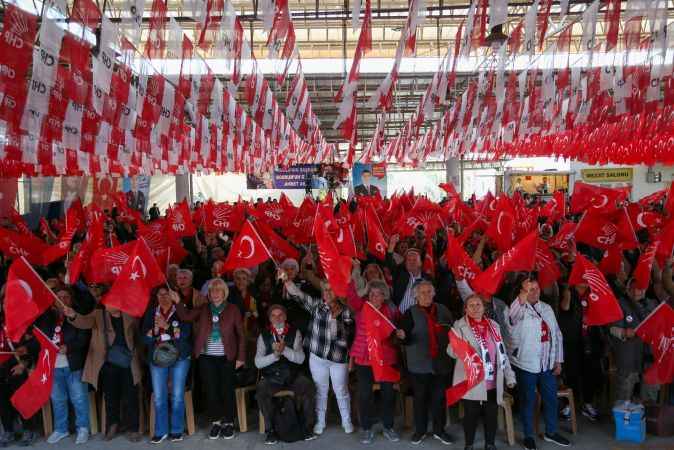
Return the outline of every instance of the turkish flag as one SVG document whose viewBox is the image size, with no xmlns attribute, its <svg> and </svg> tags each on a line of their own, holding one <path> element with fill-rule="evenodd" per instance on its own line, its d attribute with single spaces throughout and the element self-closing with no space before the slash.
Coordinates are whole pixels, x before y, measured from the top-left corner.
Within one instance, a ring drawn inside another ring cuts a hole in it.
<svg viewBox="0 0 674 450">
<path fill-rule="evenodd" d="M 576 242 L 580 242 L 605 250 L 617 244 L 618 240 L 618 229 L 617 225 L 610 221 L 606 216 L 595 213 L 587 212 L 583 216 L 577 225 L 574 235 Z"/>
<path fill-rule="evenodd" d="M 325 221 L 319 216 L 317 220 L 321 221 L 315 230 L 315 235 L 321 266 L 332 289 L 338 297 L 346 297 L 351 276 L 352 262 L 351 258 L 345 255 L 340 254 L 336 245 L 332 237 L 327 229 L 329 223 Z"/>
<path fill-rule="evenodd" d="M 16 204 L 16 200 L 18 189 L 18 182 L 17 178 L 0 178 L 0 217 L 7 217 L 9 214 L 11 209 L 14 209 L 14 205 Z"/>
<path fill-rule="evenodd" d="M 38 329 L 34 328 L 33 334 L 40 345 L 40 350 L 35 368 L 30 374 L 25 382 L 14 393 L 10 400 L 12 404 L 24 419 L 29 419 L 36 413 L 49 401 L 52 389 L 53 381 L 53 373 L 55 366 L 56 357 L 59 349 L 53 342 Z"/>
<path fill-rule="evenodd" d="M 11 265 L 8 272 L 4 300 L 4 306 L 7 336 L 13 341 L 18 342 L 27 328 L 54 303 L 56 297 L 24 257 L 18 257 Z"/>
<path fill-rule="evenodd" d="M 652 206 L 661 202 L 666 197 L 668 193 L 668 189 L 662 189 L 642 198 L 638 200 L 637 204 L 644 208 L 648 208 Z"/>
<path fill-rule="evenodd" d="M 96 204 L 100 208 L 104 210 L 113 208 L 114 202 L 114 194 L 117 190 L 118 179 L 110 176 L 93 177 L 93 194 L 92 203 Z"/>
<path fill-rule="evenodd" d="M 439 184 L 439 187 L 447 193 L 449 197 L 455 197 L 459 196 L 452 182 L 449 183 L 443 183 Z"/>
<path fill-rule="evenodd" d="M 515 219 L 515 212 L 508 198 L 504 194 L 496 200 L 496 210 L 493 215 L 490 223 L 486 231 L 486 235 L 492 239 L 497 249 L 502 252 L 505 252 L 511 248 L 513 244 L 513 234 Z"/>
<path fill-rule="evenodd" d="M 629 194 L 629 188 L 621 188 L 615 189 L 596 186 L 581 182 L 575 182 L 571 201 L 570 210 L 573 215 L 585 211 L 589 211 L 605 213 L 611 213 L 617 210 L 617 204 L 626 200 Z"/>
<path fill-rule="evenodd" d="M 660 244 L 660 240 L 655 240 L 647 246 L 645 250 L 641 254 L 639 258 L 635 269 L 633 275 L 636 287 L 643 290 L 647 289 L 650 283 L 651 273 L 657 250 Z"/>
<path fill-rule="evenodd" d="M 541 216 L 548 218 L 548 222 L 553 222 L 559 220 L 565 216 L 566 208 L 566 200 L 564 192 L 560 191 L 556 191 L 551 199 L 544 206 L 541 211 Z"/>
<path fill-rule="evenodd" d="M 191 213 L 185 199 L 175 205 L 169 212 L 166 218 L 167 230 L 170 235 L 174 238 L 190 237 L 196 235 L 196 229 L 192 221 Z"/>
<path fill-rule="evenodd" d="M 238 268 L 250 268 L 256 266 L 273 257 L 263 240 L 253 225 L 249 220 L 245 220 L 238 235 L 232 244 L 223 268 L 226 271 L 232 271 Z"/>
<path fill-rule="evenodd" d="M 387 242 L 376 214 L 371 206 L 367 206 L 363 212 L 365 218 L 367 237 L 367 251 L 378 259 L 384 261 L 386 257 L 387 247 Z"/>
<path fill-rule="evenodd" d="M 460 338 L 452 328 L 449 333 L 450 346 L 457 359 L 457 364 L 463 364 L 465 379 L 457 384 L 454 385 L 446 390 L 446 405 L 451 406 L 462 398 L 465 394 L 484 380 L 485 376 L 484 366 L 481 358 L 473 348 L 467 341 Z"/>
<path fill-rule="evenodd" d="M 274 260 L 275 261 L 281 262 L 288 258 L 291 258 L 299 261 L 300 257 L 300 252 L 292 245 L 273 230 L 272 226 L 271 226 L 263 220 L 258 220 L 255 223 L 260 236 L 271 253 Z"/>
<path fill-rule="evenodd" d="M 447 245 L 446 254 L 447 264 L 456 278 L 459 279 L 464 279 L 470 283 L 481 271 L 479 267 L 474 261 L 466 252 L 463 247 L 455 237 L 449 234 L 447 236 Z"/>
<path fill-rule="evenodd" d="M 435 260 L 433 248 L 433 243 L 432 239 L 428 238 L 427 237 L 426 242 L 424 258 L 422 268 L 423 271 L 429 275 L 434 278 L 435 276 Z"/>
<path fill-rule="evenodd" d="M 89 283 L 112 283 L 121 274 L 123 267 L 128 260 L 132 252 L 135 245 L 135 240 L 125 244 L 108 248 L 101 248 L 93 252 L 91 259 L 94 264 L 89 264 L 88 269 L 85 273 L 85 277 Z"/>
<path fill-rule="evenodd" d="M 582 254 L 578 253 L 569 278 L 569 285 L 586 285 L 590 288 L 590 293 L 587 298 L 587 302 L 585 314 L 586 324 L 589 326 L 596 326 L 603 325 L 614 322 L 623 318 L 623 313 L 613 292 L 603 275 L 595 265 L 585 258 Z"/>
<path fill-rule="evenodd" d="M 538 281 L 541 288 L 546 288 L 548 287 L 558 280 L 561 275 L 560 269 L 555 256 L 549 248 L 546 242 L 539 238 L 536 249 L 536 256 L 535 269 L 538 273 Z"/>
<path fill-rule="evenodd" d="M 111 288 L 102 300 L 103 304 L 120 310 L 134 317 L 141 317 L 145 312 L 150 296 L 151 290 L 158 285 L 166 282 L 163 272 L 157 263 L 147 243 L 142 238 L 132 242 L 133 246 L 127 261 L 123 264 L 122 269 Z"/>
<path fill-rule="evenodd" d="M 535 265 L 537 242 L 538 241 L 537 230 L 527 236 L 506 252 L 501 255 L 494 263 L 483 272 L 476 277 L 474 282 L 471 286 L 475 291 L 492 295 L 497 291 L 505 276 L 506 272 L 523 271 L 532 271 Z"/>
<path fill-rule="evenodd" d="M 665 212 L 670 218 L 674 216 L 674 180 L 671 184 L 666 196 L 666 201 L 664 205 L 664 210 Z"/>
<path fill-rule="evenodd" d="M 362 318 L 367 338 L 368 354 L 374 377 L 375 382 L 391 382 L 395 383 L 400 381 L 400 372 L 393 366 L 384 364 L 382 353 L 382 347 L 386 341 L 396 329 L 393 323 L 369 302 L 365 302 L 362 309 Z"/>
<path fill-rule="evenodd" d="M 31 264 L 38 265 L 44 265 L 44 254 L 48 251 L 49 247 L 47 244 L 33 235 L 24 235 L 4 228 L 0 228 L 0 249 L 7 259 L 11 259 L 19 257 L 25 257 Z"/>
<path fill-rule="evenodd" d="M 101 13 L 95 3 L 91 0 L 75 0 L 72 7 L 71 14 L 71 20 L 93 29 L 97 28 L 101 19 Z"/>
<path fill-rule="evenodd" d="M 83 207 L 79 197 L 70 204 L 70 206 L 66 212 L 65 219 L 65 227 L 67 231 L 71 231 L 76 232 L 84 229 L 85 223 L 85 216 Z"/>
<path fill-rule="evenodd" d="M 635 203 L 632 203 L 627 206 L 627 210 L 632 227 L 636 230 L 647 229 L 652 230 L 661 227 L 664 222 L 664 217 L 659 213 L 648 211 L 643 211 L 639 204 Z"/>
<path fill-rule="evenodd" d="M 119 215 L 118 220 L 125 222 L 136 223 L 137 225 L 143 222 L 140 212 L 130 207 L 127 200 L 124 192 L 116 192 L 112 197 L 113 202 L 117 209 Z"/>
<path fill-rule="evenodd" d="M 614 222 L 616 223 L 618 239 L 622 248 L 628 250 L 637 248 L 639 244 L 636 235 L 635 230 L 630 219 L 626 208 L 622 206 L 615 214 Z"/>
<path fill-rule="evenodd" d="M 668 384 L 674 382 L 674 309 L 666 303 L 662 302 L 648 315 L 644 321 L 639 324 L 635 330 L 636 334 L 646 343 L 650 345 L 654 358 L 654 362 L 644 373 L 644 378 L 647 384 Z"/>
</svg>

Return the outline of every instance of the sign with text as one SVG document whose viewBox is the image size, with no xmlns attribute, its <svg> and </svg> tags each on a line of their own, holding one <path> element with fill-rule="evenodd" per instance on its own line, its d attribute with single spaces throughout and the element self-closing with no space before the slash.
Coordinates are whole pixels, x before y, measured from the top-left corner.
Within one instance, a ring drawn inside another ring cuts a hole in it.
<svg viewBox="0 0 674 450">
<path fill-rule="evenodd" d="M 581 176 L 583 181 L 593 183 L 618 182 L 625 182 L 632 181 L 633 177 L 633 168 L 626 167 L 624 168 L 589 169 L 581 169 Z"/>
</svg>

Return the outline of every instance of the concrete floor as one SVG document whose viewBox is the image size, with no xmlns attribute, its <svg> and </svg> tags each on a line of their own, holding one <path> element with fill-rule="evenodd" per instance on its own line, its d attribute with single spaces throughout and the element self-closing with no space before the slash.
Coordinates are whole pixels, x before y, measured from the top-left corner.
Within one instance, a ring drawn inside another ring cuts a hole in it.
<svg viewBox="0 0 674 450">
<path fill-rule="evenodd" d="M 165 442 L 156 446 L 151 445 L 148 440 L 138 444 L 132 444 L 123 437 L 119 437 L 110 442 L 104 442 L 100 434 L 92 437 L 86 446 L 75 446 L 73 437 L 66 438 L 55 446 L 48 445 L 42 437 L 33 447 L 43 450 L 57 448 L 61 450 L 100 450 L 165 448 L 176 450 L 209 450 L 223 448 L 234 450 L 258 450 L 274 448 L 283 449 L 288 448 L 310 450 L 325 450 L 329 448 L 343 449 L 350 448 L 366 448 L 359 441 L 359 431 L 347 436 L 339 426 L 336 418 L 331 418 L 325 433 L 314 441 L 289 444 L 281 443 L 271 446 L 264 445 L 264 436 L 258 433 L 254 419 L 249 422 L 252 431 L 237 434 L 235 439 L 211 441 L 207 439 L 207 426 L 202 423 L 195 435 L 187 437 L 183 442 L 175 443 Z M 572 448 L 578 450 L 625 450 L 629 449 L 652 450 L 674 450 L 674 438 L 660 438 L 649 436 L 643 444 L 637 444 L 618 442 L 613 439 L 613 422 L 608 418 L 594 425 L 580 415 L 578 425 L 579 433 L 575 436 L 567 432 L 568 427 L 566 423 L 560 424 L 562 433 L 572 441 Z M 429 437 L 419 446 L 413 446 L 410 442 L 411 430 L 404 430 L 401 434 L 402 440 L 397 443 L 390 443 L 378 432 L 374 443 L 368 447 L 375 450 L 413 449 L 418 447 L 437 450 L 448 449 L 463 449 L 463 433 L 460 423 L 448 426 L 448 432 L 455 437 L 455 445 L 446 446 Z M 517 443 L 512 447 L 508 447 L 504 432 L 499 430 L 496 444 L 499 449 L 522 449 L 517 432 Z M 563 448 L 540 440 L 537 443 L 540 450 L 562 449 Z M 484 446 L 481 428 L 474 446 L 475 450 L 482 450 Z M 375 431 L 380 431 L 380 425 L 375 425 Z"/>
</svg>

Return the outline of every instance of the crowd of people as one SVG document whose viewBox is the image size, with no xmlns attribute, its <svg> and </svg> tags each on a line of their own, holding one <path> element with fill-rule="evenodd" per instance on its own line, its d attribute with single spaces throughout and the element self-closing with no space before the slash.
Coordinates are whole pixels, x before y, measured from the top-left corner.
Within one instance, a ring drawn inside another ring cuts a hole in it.
<svg viewBox="0 0 674 450">
<path fill-rule="evenodd" d="M 54 412 L 54 431 L 46 440 L 53 445 L 75 432 L 77 445 L 87 442 L 89 435 L 89 390 L 103 393 L 106 417 L 105 441 L 125 432 L 131 442 L 140 442 L 139 392 L 151 393 L 156 416 L 151 442 L 181 441 L 185 433 L 185 390 L 192 390 L 197 407 L 210 421 L 209 439 L 235 439 L 235 388 L 255 383 L 255 397 L 266 426 L 265 444 L 273 444 L 283 437 L 277 428 L 279 408 L 286 407 L 274 394 L 291 390 L 303 441 L 316 439 L 328 427 L 328 400 L 331 385 L 344 433 L 353 433 L 357 421 L 363 445 L 375 441 L 375 425 L 381 421 L 383 437 L 392 442 L 402 440 L 394 422 L 397 392 L 413 395 L 413 445 L 431 438 L 448 445 L 460 440 L 446 432 L 448 410 L 444 392 L 470 376 L 450 345 L 450 331 L 470 345 L 484 366 L 484 378 L 463 396 L 463 446 L 472 450 L 479 421 L 483 421 L 485 450 L 495 450 L 498 409 L 507 394 L 516 397 L 525 449 L 535 449 L 534 416 L 538 394 L 543 403 L 544 440 L 568 447 L 571 442 L 559 432 L 559 423 L 570 417 L 570 405 L 557 400 L 560 383 L 572 389 L 581 413 L 592 423 L 608 411 L 600 401 L 609 383 L 614 384 L 615 402 L 656 402 L 660 386 L 646 383 L 642 374 L 654 362 L 648 345 L 635 335 L 635 329 L 661 301 L 671 305 L 674 298 L 671 249 L 663 267 L 654 262 L 647 289 L 637 285 L 633 274 L 640 256 L 662 229 L 635 226 L 638 245 L 619 252 L 616 269 L 605 275 L 624 315 L 620 321 L 600 326 L 587 325 L 586 311 L 592 287 L 589 282 L 569 283 L 574 259 L 581 253 L 599 264 L 604 251 L 569 238 L 563 246 L 549 248 L 559 272 L 554 281 L 542 283 L 537 271 L 508 271 L 493 295 L 480 288 L 473 275 L 448 264 L 448 240 L 457 238 L 478 269 L 485 270 L 507 252 L 486 233 L 494 198 L 457 203 L 451 194 L 433 207 L 443 226 L 416 222 L 411 233 L 389 226 L 384 258 L 375 257 L 361 238 L 356 238 L 358 256 L 353 258 L 346 296 L 337 294 L 325 274 L 319 248 L 311 241 L 295 245 L 301 256 L 227 271 L 222 269 L 237 232 L 207 231 L 195 219 L 196 235 L 179 239 L 187 257 L 166 267 L 167 283 L 154 288 L 145 314 L 140 318 L 100 303 L 110 285 L 67 276 L 79 241 L 86 239 L 87 229 L 77 233 L 70 254 L 48 266 L 35 268 L 59 300 L 33 323 L 58 346 L 51 402 Z M 36 363 L 38 346 L 32 333 L 26 332 L 19 342 L 11 342 L 0 326 L 0 351 L 12 355 L 0 364 L 1 445 L 31 445 L 34 425 L 19 415 L 10 400 Z M 538 211 L 533 225 L 543 241 L 552 242 L 566 223 L 577 223 L 582 216 L 565 210 L 560 214 L 544 216 L 541 200 L 516 194 L 509 200 L 524 211 Z M 409 195 L 402 206 L 392 206 L 398 199 L 355 198 L 330 203 L 336 215 L 347 210 L 354 218 L 363 205 L 377 209 L 399 207 L 398 215 L 406 217 L 422 197 Z M 117 209 L 102 212 L 110 245 L 136 240 L 137 225 Z M 396 327 L 377 350 L 381 361 L 373 362 L 364 307 L 373 307 Z M 396 367 L 402 375 L 399 382 L 378 380 L 372 364 Z M 638 207 L 667 219 L 663 197 Z M 12 255 L 3 254 L 1 278 L 6 279 Z M 619 197 L 608 215 L 628 205 Z M 258 200 L 250 209 L 277 202 Z M 154 210 L 150 222 L 164 220 Z M 74 424 L 69 424 L 69 408 L 74 409 Z M 192 207 L 195 218 L 205 204 Z M 58 234 L 59 220 L 50 224 Z"/>
</svg>

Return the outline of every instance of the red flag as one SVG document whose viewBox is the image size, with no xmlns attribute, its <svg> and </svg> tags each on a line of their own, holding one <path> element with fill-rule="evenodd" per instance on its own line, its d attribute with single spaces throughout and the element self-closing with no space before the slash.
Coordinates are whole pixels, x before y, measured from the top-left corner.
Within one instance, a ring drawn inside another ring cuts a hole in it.
<svg viewBox="0 0 674 450">
<path fill-rule="evenodd" d="M 337 296 L 346 297 L 348 285 L 351 277 L 352 261 L 350 257 L 340 254 L 334 241 L 327 229 L 328 223 L 322 222 L 315 228 L 315 235 L 321 266 L 332 289 Z"/>
<path fill-rule="evenodd" d="M 582 217 L 577 225 L 574 235 L 576 242 L 581 242 L 605 250 L 617 244 L 618 240 L 618 227 L 603 215 L 588 212 Z"/>
<path fill-rule="evenodd" d="M 472 286 L 475 291 L 492 295 L 497 291 L 505 276 L 506 272 L 521 271 L 531 271 L 534 269 L 538 236 L 536 231 L 534 231 L 501 256 L 488 268 L 476 277 Z"/>
<path fill-rule="evenodd" d="M 574 186 L 573 194 L 571 198 L 570 212 L 574 214 L 589 210 L 605 213 L 613 213 L 617 208 L 617 203 L 625 201 L 629 194 L 629 188 L 612 189 L 580 182 L 576 182 Z"/>
<path fill-rule="evenodd" d="M 365 221 L 367 230 L 367 251 L 381 261 L 385 260 L 387 249 L 387 242 L 376 214 L 371 206 L 367 206 L 364 210 Z"/>
<path fill-rule="evenodd" d="M 203 207 L 205 217 L 203 226 L 205 232 L 218 232 L 223 231 L 238 232 L 241 228 L 245 219 L 243 207 L 239 202 L 235 205 L 230 205 L 223 203 L 215 203 L 208 201 Z"/>
<path fill-rule="evenodd" d="M 300 257 L 300 252 L 292 245 L 273 230 L 273 228 L 262 220 L 254 222 L 258 231 L 260 236 L 271 253 L 274 260 L 280 262 L 288 258 L 291 258 L 299 261 Z"/>
<path fill-rule="evenodd" d="M 465 251 L 463 247 L 455 237 L 448 234 L 447 239 L 447 247 L 446 254 L 447 264 L 457 279 L 464 279 L 470 283 L 481 271 L 479 267 L 469 255 Z"/>
<path fill-rule="evenodd" d="M 45 252 L 42 256 L 43 261 L 43 265 L 47 265 L 63 257 L 67 254 L 70 249 L 71 244 L 75 233 L 74 229 L 70 230 L 64 230 L 59 237 L 58 242 L 50 246 Z"/>
<path fill-rule="evenodd" d="M 577 224 L 573 222 L 565 222 L 558 231 L 556 235 L 547 243 L 552 248 L 565 251 L 569 250 L 569 244 L 574 238 L 574 234 L 577 227 Z"/>
<path fill-rule="evenodd" d="M 664 210 L 666 214 L 668 214 L 670 218 L 674 216 L 674 181 L 673 181 L 670 186 L 669 190 L 667 194 L 666 201 L 664 206 Z"/>
<path fill-rule="evenodd" d="M 133 249 L 110 290 L 102 299 L 102 303 L 109 306 L 120 310 L 134 317 L 141 317 L 144 313 L 150 297 L 151 290 L 158 285 L 167 282 L 161 269 L 158 265 L 146 242 L 142 238 L 132 242 Z"/>
<path fill-rule="evenodd" d="M 18 257 L 25 257 L 31 264 L 38 265 L 44 265 L 44 255 L 48 251 L 49 246 L 33 235 L 24 235 L 8 230 L 4 228 L 0 228 L 0 249 L 6 258 L 10 259 Z"/>
<path fill-rule="evenodd" d="M 623 313 L 617 300 L 606 280 L 603 275 L 594 264 L 593 264 L 578 252 L 573 268 L 569 277 L 569 285 L 577 285 L 581 284 L 589 286 L 590 291 L 586 307 L 586 324 L 589 326 L 595 326 L 604 325 L 619 320 L 623 318 Z"/>
<path fill-rule="evenodd" d="M 90 28 L 94 29 L 98 28 L 98 25 L 101 20 L 101 14 L 95 3 L 91 0 L 74 0 L 73 6 L 71 12 L 71 20 L 82 24 Z"/>
<path fill-rule="evenodd" d="M 459 196 L 453 184 L 451 182 L 449 183 L 443 183 L 439 184 L 439 187 L 447 193 L 449 197 L 455 197 Z"/>
<path fill-rule="evenodd" d="M 560 191 L 556 191 L 553 196 L 545 205 L 541 211 L 541 216 L 547 217 L 549 222 L 553 222 L 559 220 L 565 216 L 566 206 L 566 200 L 564 192 Z"/>
<path fill-rule="evenodd" d="M 11 265 L 8 273 L 4 301 L 4 306 L 7 336 L 13 341 L 17 342 L 32 323 L 52 305 L 56 298 L 55 294 L 50 290 L 24 257 L 18 257 Z"/>
<path fill-rule="evenodd" d="M 341 223 L 335 219 L 336 229 L 333 234 L 334 239 L 340 253 L 348 256 L 354 258 L 358 257 L 354 234 L 350 223 Z"/>
<path fill-rule="evenodd" d="M 178 238 L 194 236 L 196 233 L 196 229 L 192 221 L 191 214 L 188 206 L 186 200 L 178 203 L 171 209 L 166 218 L 167 224 L 167 230 L 174 238 Z"/>
<path fill-rule="evenodd" d="M 623 249 L 619 246 L 613 246 L 605 251 L 602 259 L 599 264 L 599 268 L 603 274 L 608 275 L 614 275 L 619 273 L 622 267 L 622 263 Z"/>
<path fill-rule="evenodd" d="M 17 229 L 19 233 L 30 236 L 34 236 L 32 232 L 29 228 L 22 216 L 17 212 L 15 208 L 10 209 L 10 220 Z"/>
<path fill-rule="evenodd" d="M 513 244 L 513 233 L 515 218 L 514 211 L 508 198 L 503 195 L 497 201 L 496 210 L 487 229 L 486 233 L 494 242 L 497 249 L 502 252 L 505 252 L 511 248 Z"/>
<path fill-rule="evenodd" d="M 224 267 L 224 271 L 232 271 L 238 268 L 248 268 L 256 266 L 273 257 L 272 255 L 252 223 L 246 219 L 237 237 L 234 241 L 227 256 Z"/>
<path fill-rule="evenodd" d="M 637 204 L 644 208 L 648 208 L 652 206 L 661 202 L 667 195 L 669 189 L 662 189 L 642 198 L 638 200 Z"/>
<path fill-rule="evenodd" d="M 635 329 L 636 334 L 646 343 L 650 345 L 654 358 L 654 362 L 644 373 L 644 380 L 650 384 L 668 384 L 674 382 L 674 309 L 666 303 L 662 302 Z"/>
<path fill-rule="evenodd" d="M 430 275 L 434 278 L 435 276 L 435 259 L 433 249 L 433 243 L 432 239 L 428 238 L 426 240 L 425 256 L 424 254 L 423 266 L 422 268 L 424 272 Z"/>
<path fill-rule="evenodd" d="M 40 217 L 39 223 L 40 231 L 43 234 L 45 239 L 50 240 L 56 239 L 56 237 L 53 232 L 51 228 L 44 217 Z"/>
<path fill-rule="evenodd" d="M 640 256 L 633 274 L 635 286 L 640 289 L 645 290 L 649 287 L 652 268 L 653 264 L 660 241 L 656 240 L 649 244 Z"/>
<path fill-rule="evenodd" d="M 453 352 L 456 356 L 457 362 L 463 364 L 465 379 L 457 384 L 454 385 L 446 390 L 446 405 L 450 406 L 460 400 L 465 394 L 484 380 L 485 374 L 483 363 L 481 358 L 473 348 L 467 341 L 460 338 L 452 328 L 449 333 L 450 344 Z"/>
<path fill-rule="evenodd" d="M 538 281 L 541 288 L 546 288 L 548 287 L 558 280 L 561 274 L 556 258 L 547 245 L 542 239 L 539 239 L 537 244 L 536 253 L 535 269 L 538 273 Z"/>
<path fill-rule="evenodd" d="M 76 198 L 71 204 L 66 213 L 65 218 L 65 227 L 66 231 L 72 231 L 73 233 L 84 229 L 85 225 L 85 216 L 83 207 L 81 202 L 79 198 Z"/>
<path fill-rule="evenodd" d="M 396 329 L 393 323 L 379 311 L 369 302 L 365 302 L 362 311 L 362 317 L 367 337 L 369 359 L 372 367 L 375 382 L 400 382 L 400 372 L 393 366 L 384 364 L 381 348 L 383 344 L 391 335 Z"/>
<path fill-rule="evenodd" d="M 133 250 L 136 241 L 133 241 L 125 244 L 108 248 L 101 248 L 93 252 L 91 259 L 96 264 L 89 264 L 88 270 L 85 273 L 85 277 L 89 283 L 112 283 L 121 274 L 122 270 Z"/>
<path fill-rule="evenodd" d="M 59 349 L 54 343 L 38 329 L 34 328 L 34 335 L 40 345 L 40 350 L 35 368 L 30 374 L 27 379 L 12 396 L 10 400 L 12 404 L 24 419 L 29 419 L 37 412 L 49 401 L 52 389 L 53 381 L 53 373 L 57 354 Z"/>
</svg>

